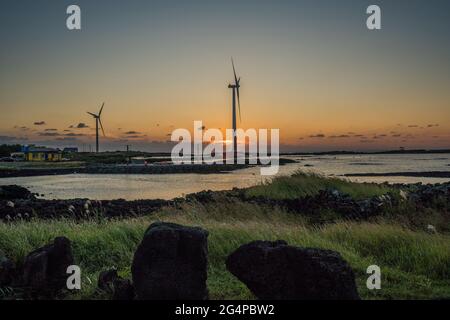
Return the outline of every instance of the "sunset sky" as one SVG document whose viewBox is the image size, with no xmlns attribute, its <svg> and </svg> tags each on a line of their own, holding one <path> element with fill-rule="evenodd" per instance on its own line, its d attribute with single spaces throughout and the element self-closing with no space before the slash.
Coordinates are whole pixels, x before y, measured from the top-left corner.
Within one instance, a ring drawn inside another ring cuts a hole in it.
<svg viewBox="0 0 450 320">
<path fill-rule="evenodd" d="M 2 0 L 0 11 L 0 143 L 18 143 L 87 148 L 94 145 L 95 122 L 85 111 L 96 112 L 105 101 L 103 121 L 107 137 L 101 139 L 101 150 L 123 150 L 128 143 L 134 148 L 150 151 L 169 151 L 168 136 L 176 127 L 192 129 L 194 120 L 202 120 L 207 128 L 229 128 L 231 124 L 231 91 L 226 87 L 233 79 L 230 58 L 234 57 L 241 84 L 242 128 L 279 128 L 282 151 L 373 150 L 407 148 L 450 148 L 450 0 L 345 1 L 325 0 L 293 1 L 239 0 L 214 1 L 180 0 L 164 1 Z M 69 31 L 66 27 L 66 6 L 77 3 L 82 9 L 82 31 Z M 369 31 L 366 26 L 366 7 L 376 3 L 382 8 L 382 30 Z"/>
</svg>

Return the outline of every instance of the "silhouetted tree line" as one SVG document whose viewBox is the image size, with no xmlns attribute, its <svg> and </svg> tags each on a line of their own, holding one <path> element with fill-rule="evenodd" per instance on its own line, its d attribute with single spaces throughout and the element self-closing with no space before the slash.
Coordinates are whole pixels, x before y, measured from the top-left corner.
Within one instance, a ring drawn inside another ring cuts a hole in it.
<svg viewBox="0 0 450 320">
<path fill-rule="evenodd" d="M 6 157 L 10 156 L 11 153 L 16 152 L 20 152 L 21 150 L 21 145 L 17 144 L 13 145 L 2 144 L 1 146 L 0 144 L 0 157 Z"/>
</svg>

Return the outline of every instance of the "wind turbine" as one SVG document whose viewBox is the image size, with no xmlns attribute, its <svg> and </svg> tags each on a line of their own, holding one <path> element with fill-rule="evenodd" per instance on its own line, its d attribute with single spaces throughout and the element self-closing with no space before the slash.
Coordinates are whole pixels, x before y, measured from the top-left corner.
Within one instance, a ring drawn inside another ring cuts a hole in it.
<svg viewBox="0 0 450 320">
<path fill-rule="evenodd" d="M 90 113 L 92 112 L 86 112 L 95 118 L 96 122 L 96 153 L 100 152 L 99 151 L 99 123 L 104 137 L 105 135 L 105 133 L 102 125 L 101 118 L 101 114 L 105 103 L 103 103 L 100 109 L 98 114 Z"/>
<path fill-rule="evenodd" d="M 232 89 L 232 118 L 233 140 L 234 163 L 237 163 L 237 145 L 236 124 L 236 100 L 237 100 L 239 112 L 239 120 L 241 121 L 240 97 L 239 95 L 240 81 L 240 77 L 238 78 L 236 74 L 233 58 L 231 58 L 232 65 L 234 76 L 234 84 L 230 84 L 229 83 L 228 88 Z"/>
</svg>

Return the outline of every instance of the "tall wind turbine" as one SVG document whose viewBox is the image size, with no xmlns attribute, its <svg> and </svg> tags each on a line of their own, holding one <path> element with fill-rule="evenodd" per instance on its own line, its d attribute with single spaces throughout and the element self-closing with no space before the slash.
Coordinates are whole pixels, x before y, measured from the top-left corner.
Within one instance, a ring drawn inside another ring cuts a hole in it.
<svg viewBox="0 0 450 320">
<path fill-rule="evenodd" d="M 95 118 L 96 122 L 96 153 L 100 152 L 99 151 L 99 123 L 104 137 L 105 135 L 105 133 L 102 125 L 101 118 L 101 114 L 105 103 L 103 103 L 100 109 L 98 114 L 90 113 L 92 112 L 86 112 Z"/>
<path fill-rule="evenodd" d="M 241 122 L 240 98 L 239 94 L 240 82 L 240 77 L 238 78 L 236 74 L 234 63 L 233 59 L 231 59 L 234 76 L 234 84 L 230 84 L 229 83 L 228 88 L 232 89 L 232 120 L 233 138 L 233 142 L 234 162 L 236 165 L 237 161 L 237 144 L 236 125 L 237 121 L 236 120 L 236 100 L 237 100 L 239 111 L 239 118 Z"/>
</svg>

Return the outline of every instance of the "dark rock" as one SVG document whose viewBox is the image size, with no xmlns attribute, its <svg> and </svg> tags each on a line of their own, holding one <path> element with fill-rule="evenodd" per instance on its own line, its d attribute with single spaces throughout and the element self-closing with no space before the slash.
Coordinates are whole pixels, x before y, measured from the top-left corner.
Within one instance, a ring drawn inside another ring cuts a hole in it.
<svg viewBox="0 0 450 320">
<path fill-rule="evenodd" d="M 110 269 L 100 273 L 98 281 L 98 288 L 104 291 L 112 294 L 112 300 L 134 300 L 134 288 L 130 280 L 124 279 L 119 276 L 116 269 Z"/>
<path fill-rule="evenodd" d="M 56 237 L 53 242 L 30 253 L 25 259 L 23 267 L 23 285 L 30 288 L 33 294 L 42 295 L 52 295 L 66 287 L 67 274 L 66 273 L 68 266 L 73 265 L 73 258 L 70 240 L 64 237 Z"/>
<path fill-rule="evenodd" d="M 162 223 L 158 222 L 149 226 L 134 256 L 132 267 L 132 273 L 137 299 L 154 300 L 174 299 L 197 300 L 206 299 L 208 294 L 206 285 L 207 275 L 207 240 L 208 232 L 200 228 L 183 226 L 171 223 Z"/>
<path fill-rule="evenodd" d="M 116 269 L 112 269 L 101 272 L 99 275 L 98 282 L 98 288 L 104 291 L 112 292 L 113 290 L 113 282 L 115 279 L 119 279 L 119 276 Z"/>
<path fill-rule="evenodd" d="M 352 300 L 359 299 L 353 271 L 339 253 L 333 251 L 308 248 L 301 248 L 290 246 L 284 241 L 271 242 L 267 241 L 254 241 L 240 247 L 227 258 L 226 263 L 227 269 L 239 279 L 260 299 L 303 300 Z"/>
<path fill-rule="evenodd" d="M 0 186 L 0 199 L 4 200 L 19 199 L 30 199 L 34 198 L 34 195 L 27 189 L 23 187 L 15 185 L 3 185 L 5 186 Z"/>
<path fill-rule="evenodd" d="M 126 279 L 118 278 L 113 281 L 113 300 L 133 300 L 135 296 L 135 293 L 134 288 L 130 280 Z"/>
<path fill-rule="evenodd" d="M 10 260 L 0 252 L 0 287 L 5 286 L 10 286 L 14 280 L 15 272 L 16 268 L 14 262 Z"/>
</svg>

